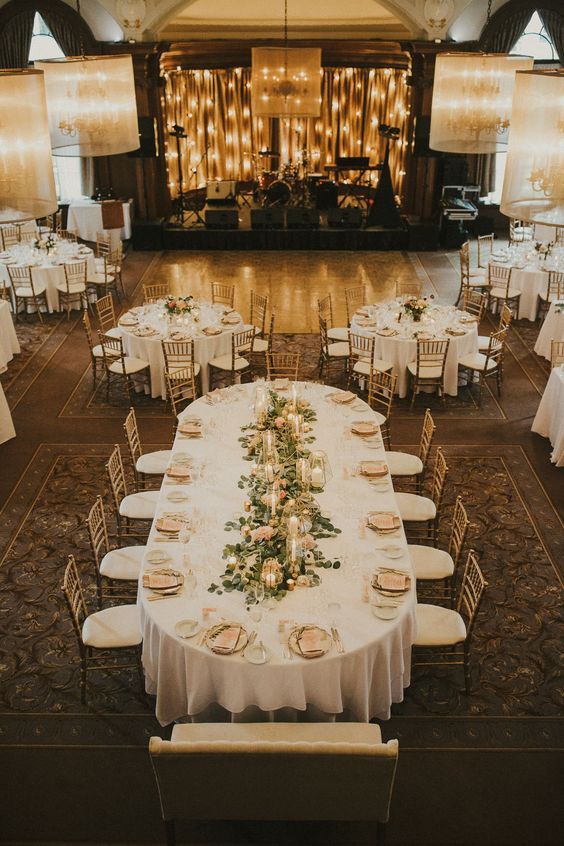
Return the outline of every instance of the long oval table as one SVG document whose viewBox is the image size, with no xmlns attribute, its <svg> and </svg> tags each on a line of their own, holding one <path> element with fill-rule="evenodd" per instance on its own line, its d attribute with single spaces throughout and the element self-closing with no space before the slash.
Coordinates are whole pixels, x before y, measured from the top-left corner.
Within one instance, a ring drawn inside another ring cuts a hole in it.
<svg viewBox="0 0 564 846">
<path fill-rule="evenodd" d="M 257 626 L 249 618 L 241 592 L 213 594 L 206 589 L 224 570 L 221 554 L 225 543 L 235 542 L 233 534 L 224 531 L 225 524 L 243 511 L 244 492 L 236 486 L 240 476 L 250 471 L 239 441 L 241 426 L 252 420 L 252 385 L 235 386 L 220 392 L 224 399 L 214 405 L 205 397 L 192 404 L 185 414 L 201 416 L 205 437 L 193 441 L 176 436 L 172 453 L 189 453 L 200 470 L 200 478 L 189 486 L 176 486 L 164 477 L 155 516 L 182 511 L 194 523 L 194 535 L 184 551 L 181 543 L 162 542 L 153 523 L 147 550 L 164 550 L 171 556 L 167 566 L 192 568 L 199 579 L 194 600 L 187 593 L 165 600 L 149 601 L 148 591 L 140 585 L 138 600 L 142 617 L 144 665 L 147 691 L 156 696 L 156 716 L 163 725 L 179 719 L 330 719 L 341 718 L 368 721 L 371 717 L 389 718 L 391 703 L 402 701 L 404 688 L 409 684 L 411 647 L 414 635 L 416 595 L 414 579 L 393 620 L 376 619 L 369 604 L 363 600 L 363 577 L 377 565 L 412 571 L 402 526 L 394 539 L 373 534 L 363 523 L 368 510 L 398 511 L 391 480 L 382 492 L 365 479 L 348 472 L 358 460 L 385 458 L 382 445 L 369 445 L 349 433 L 352 420 L 370 420 L 374 413 L 359 399 L 351 406 L 338 406 L 326 397 L 335 389 L 319 385 L 307 385 L 304 394 L 318 414 L 314 425 L 315 447 L 327 451 L 334 474 L 316 500 L 343 532 L 338 537 L 319 541 L 325 555 L 344 561 L 340 570 L 321 570 L 321 586 L 295 589 L 264 614 L 260 634 L 271 655 L 269 662 L 259 666 L 247 662 L 241 654 L 226 656 L 214 654 L 196 639 L 183 639 L 175 633 L 175 624 L 184 619 L 201 619 L 202 607 L 214 607 L 214 617 L 243 623 L 249 631 Z M 327 628 L 337 625 L 346 651 L 342 655 L 333 649 L 323 657 L 307 660 L 297 656 L 289 660 L 279 639 L 279 621 L 299 624 L 316 622 Z M 390 561 L 383 549 L 391 543 L 401 547 L 401 558 Z M 169 500 L 181 491 L 190 497 L 185 504 Z"/>
</svg>

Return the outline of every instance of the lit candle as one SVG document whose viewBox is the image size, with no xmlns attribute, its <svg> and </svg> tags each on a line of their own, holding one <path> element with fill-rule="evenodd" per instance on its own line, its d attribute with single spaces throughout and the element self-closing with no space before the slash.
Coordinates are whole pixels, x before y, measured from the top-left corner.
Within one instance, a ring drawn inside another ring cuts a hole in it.
<svg viewBox="0 0 564 846">
<path fill-rule="evenodd" d="M 273 482 L 274 478 L 274 469 L 272 464 L 268 462 L 265 466 L 265 473 L 267 482 Z"/>
<path fill-rule="evenodd" d="M 324 475 L 322 467 L 313 467 L 311 474 L 311 482 L 312 486 L 318 488 L 322 488 L 324 483 Z"/>
<path fill-rule="evenodd" d="M 291 515 L 288 520 L 288 532 L 289 536 L 293 537 L 297 536 L 299 528 L 299 521 L 297 516 Z"/>
<path fill-rule="evenodd" d="M 276 586 L 276 577 L 274 573 L 268 573 L 265 577 L 265 581 L 266 587 L 271 588 L 275 588 Z"/>
<path fill-rule="evenodd" d="M 295 586 L 295 580 L 291 578 L 288 578 L 286 582 L 288 591 L 293 591 Z"/>
<path fill-rule="evenodd" d="M 251 510 L 251 506 L 252 504 L 250 500 L 245 500 L 244 505 L 244 511 L 246 512 L 250 512 Z"/>
<path fill-rule="evenodd" d="M 292 538 L 291 540 L 290 549 L 290 559 L 292 563 L 296 562 L 297 558 L 297 542 L 296 538 Z"/>
<path fill-rule="evenodd" d="M 269 505 L 271 512 L 272 516 L 274 517 L 276 513 L 277 501 L 277 496 L 275 492 L 272 492 L 269 496 Z"/>
</svg>

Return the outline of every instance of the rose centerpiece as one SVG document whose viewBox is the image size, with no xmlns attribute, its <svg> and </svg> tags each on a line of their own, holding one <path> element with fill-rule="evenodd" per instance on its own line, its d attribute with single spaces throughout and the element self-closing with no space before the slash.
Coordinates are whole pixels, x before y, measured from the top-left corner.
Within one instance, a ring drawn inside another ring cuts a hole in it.
<svg viewBox="0 0 564 846">
<path fill-rule="evenodd" d="M 168 315 L 188 315 L 197 307 L 197 303 L 191 295 L 185 296 L 178 296 L 168 295 L 165 299 L 164 303 L 165 311 Z"/>
<path fill-rule="evenodd" d="M 413 296 L 409 296 L 403 301 L 402 305 L 405 312 L 410 317 L 416 322 L 420 321 L 422 315 L 428 307 L 429 304 L 426 298 L 420 298 Z"/>
<path fill-rule="evenodd" d="M 48 256 L 50 251 L 55 249 L 56 245 L 56 241 L 53 235 L 51 234 L 44 238 L 37 238 L 34 242 L 34 248 L 38 250 L 46 252 Z"/>
</svg>

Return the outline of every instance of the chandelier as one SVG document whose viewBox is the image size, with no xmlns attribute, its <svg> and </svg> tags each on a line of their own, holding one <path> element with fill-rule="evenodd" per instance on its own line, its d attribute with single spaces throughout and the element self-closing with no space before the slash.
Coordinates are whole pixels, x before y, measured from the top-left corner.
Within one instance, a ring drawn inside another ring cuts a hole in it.
<svg viewBox="0 0 564 846">
<path fill-rule="evenodd" d="M 558 226 L 564 225 L 564 70 L 555 70 L 522 72 L 517 74 L 514 93 L 512 127 L 509 142 L 500 209 L 502 213 L 512 218 Z"/>
<path fill-rule="evenodd" d="M 43 75 L 39 70 L 0 70 L 0 223 L 17 222 L 44 217 L 55 212 L 58 206 L 52 164 Z"/>
<path fill-rule="evenodd" d="M 533 58 L 500 54 L 458 53 L 437 55 L 436 62 L 431 116 L 430 147 L 435 150 L 453 153 L 493 153 L 504 148 L 507 143 L 511 114 L 512 97 L 516 71 L 532 69 Z"/>
<path fill-rule="evenodd" d="M 251 101 L 253 114 L 257 116 L 272 117 L 290 116 L 301 117 L 319 117 L 321 109 L 321 48 L 288 48 L 288 39 L 287 0 L 285 0 L 284 23 L 284 47 L 264 47 L 252 49 Z"/>
</svg>

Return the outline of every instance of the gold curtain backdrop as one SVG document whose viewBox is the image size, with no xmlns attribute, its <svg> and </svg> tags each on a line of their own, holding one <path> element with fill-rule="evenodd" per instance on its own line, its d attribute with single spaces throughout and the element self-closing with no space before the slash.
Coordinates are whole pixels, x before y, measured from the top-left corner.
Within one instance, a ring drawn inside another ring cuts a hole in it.
<svg viewBox="0 0 564 846">
<path fill-rule="evenodd" d="M 279 164 L 300 162 L 303 149 L 311 156 L 307 171 L 324 173 L 325 164 L 334 164 L 337 156 L 369 156 L 371 165 L 383 160 L 385 142 L 378 134 L 379 124 L 385 124 L 400 127 L 399 141 L 390 143 L 390 166 L 395 193 L 402 194 L 410 104 L 406 72 L 398 69 L 352 68 L 323 69 L 321 114 L 319 118 L 254 118 L 251 111 L 251 71 L 246 68 L 219 70 L 179 70 L 165 74 L 166 85 L 163 103 L 168 131 L 175 124 L 183 126 L 189 138 L 180 141 L 185 189 L 199 187 L 209 179 L 244 180 L 258 178 L 260 171 L 268 169 L 268 160 L 255 158 L 260 149 L 277 149 L 280 154 Z M 169 137 L 165 145 L 171 195 L 175 196 L 178 190 L 176 142 Z M 371 174 L 373 184 L 377 183 L 378 171 Z"/>
</svg>

